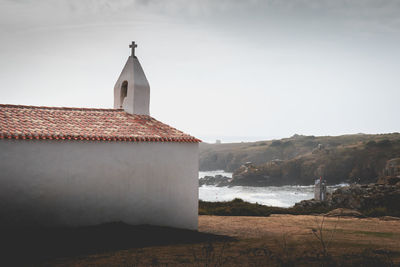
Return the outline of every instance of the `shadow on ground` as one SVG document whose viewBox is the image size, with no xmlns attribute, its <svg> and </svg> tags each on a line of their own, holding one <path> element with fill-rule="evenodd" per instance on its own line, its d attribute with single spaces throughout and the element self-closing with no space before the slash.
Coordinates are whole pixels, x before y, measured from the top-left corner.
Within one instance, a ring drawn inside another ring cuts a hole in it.
<svg viewBox="0 0 400 267">
<path fill-rule="evenodd" d="M 189 244 L 213 241 L 220 241 L 235 240 L 230 237 L 174 228 L 144 225 L 134 226 L 119 222 L 87 227 L 71 228 L 14 229 L 0 232 L 1 237 L 0 244 L 0 251 L 2 264 L 13 265 L 30 264 L 39 263 L 43 261 L 61 257 L 69 257 L 116 251 L 122 249 L 181 244 Z"/>
</svg>

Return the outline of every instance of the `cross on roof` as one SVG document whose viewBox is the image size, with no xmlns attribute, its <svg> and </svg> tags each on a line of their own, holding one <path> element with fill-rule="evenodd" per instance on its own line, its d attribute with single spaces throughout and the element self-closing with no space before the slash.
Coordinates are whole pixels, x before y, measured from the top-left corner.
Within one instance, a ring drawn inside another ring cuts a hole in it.
<svg viewBox="0 0 400 267">
<path fill-rule="evenodd" d="M 131 56 L 132 55 L 134 58 L 135 56 L 135 49 L 137 46 L 137 45 L 133 40 L 132 43 L 128 46 L 131 48 L 132 52 Z"/>
</svg>

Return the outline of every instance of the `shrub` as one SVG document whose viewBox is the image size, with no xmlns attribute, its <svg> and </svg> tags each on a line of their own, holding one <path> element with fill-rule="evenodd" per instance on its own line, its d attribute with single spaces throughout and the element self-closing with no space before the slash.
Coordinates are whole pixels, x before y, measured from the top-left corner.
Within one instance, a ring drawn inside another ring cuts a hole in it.
<svg viewBox="0 0 400 267">
<path fill-rule="evenodd" d="M 199 215 L 207 215 L 230 216 L 257 216 L 266 217 L 272 214 L 290 214 L 294 215 L 307 214 L 320 214 L 328 212 L 332 209 L 322 202 L 320 203 L 322 204 L 311 207 L 295 207 L 287 208 L 275 207 L 252 203 L 246 202 L 236 197 L 233 201 L 219 202 L 213 202 L 199 201 Z"/>
<path fill-rule="evenodd" d="M 233 200 L 225 202 L 213 202 L 199 201 L 199 214 L 204 215 L 209 215 L 230 216 L 268 216 L 272 213 L 270 207 L 258 204 L 249 203 L 242 200 L 242 199 L 237 198 Z"/>
</svg>

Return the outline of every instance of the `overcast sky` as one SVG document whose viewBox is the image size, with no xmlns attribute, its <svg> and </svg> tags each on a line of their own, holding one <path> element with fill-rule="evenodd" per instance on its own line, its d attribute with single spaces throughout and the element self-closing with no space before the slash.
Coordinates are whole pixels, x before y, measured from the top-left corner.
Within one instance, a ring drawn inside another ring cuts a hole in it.
<svg viewBox="0 0 400 267">
<path fill-rule="evenodd" d="M 400 126 L 400 1 L 380 0 L 251 0 L 111 0 L 0 0 L 0 103 L 54 106 L 110 108 L 113 104 L 113 88 L 130 52 L 128 45 L 133 39 L 139 44 L 136 52 L 151 86 L 150 112 L 153 117 L 206 141 L 244 141 L 288 137 L 294 134 L 327 135 L 398 132 Z"/>
</svg>

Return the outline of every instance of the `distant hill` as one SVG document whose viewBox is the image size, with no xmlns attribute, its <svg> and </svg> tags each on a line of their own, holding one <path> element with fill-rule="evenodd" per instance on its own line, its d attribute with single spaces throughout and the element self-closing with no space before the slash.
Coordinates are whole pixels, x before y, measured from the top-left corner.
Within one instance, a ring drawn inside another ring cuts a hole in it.
<svg viewBox="0 0 400 267">
<path fill-rule="evenodd" d="M 311 136 L 295 135 L 289 138 L 276 140 L 242 143 L 220 144 L 210 144 L 204 143 L 200 144 L 200 170 L 211 170 L 222 169 L 226 171 L 235 171 L 236 183 L 244 185 L 257 185 L 255 183 L 261 183 L 258 185 L 311 184 L 316 177 L 322 175 L 327 179 L 329 184 L 344 182 L 359 182 L 364 183 L 376 181 L 380 173 L 385 166 L 387 160 L 400 156 L 400 133 L 374 135 L 362 134 L 335 136 Z M 247 162 L 253 162 L 252 166 L 246 174 L 238 167 Z"/>
</svg>

